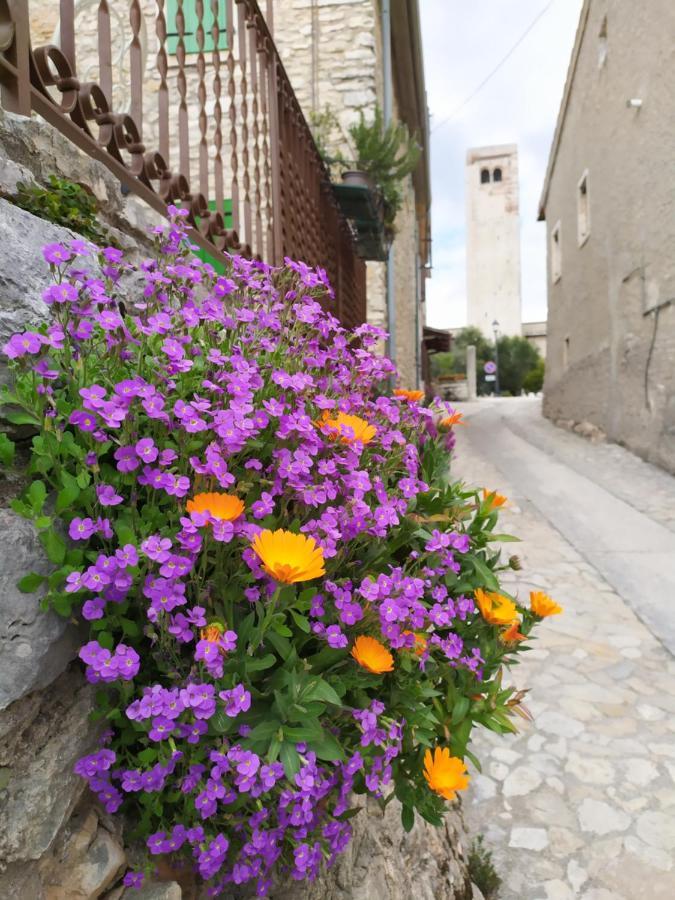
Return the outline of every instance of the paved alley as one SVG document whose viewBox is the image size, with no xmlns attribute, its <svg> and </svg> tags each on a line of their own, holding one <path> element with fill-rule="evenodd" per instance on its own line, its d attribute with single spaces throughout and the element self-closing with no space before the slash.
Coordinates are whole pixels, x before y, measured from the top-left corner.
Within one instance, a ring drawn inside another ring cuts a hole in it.
<svg viewBox="0 0 675 900">
<path fill-rule="evenodd" d="M 502 400 L 463 405 L 468 427 L 459 430 L 453 472 L 466 481 L 500 491 L 510 497 L 500 529 L 520 536 L 523 543 L 507 547 L 524 561 L 522 572 L 512 574 L 509 588 L 526 598 L 530 589 L 543 589 L 564 606 L 564 615 L 543 622 L 534 648 L 510 674 L 512 684 L 530 690 L 526 704 L 536 719 L 511 738 L 480 732 L 472 748 L 483 762 L 483 774 L 475 773 L 464 807 L 472 833 L 483 833 L 502 881 L 500 900 L 673 900 L 675 888 L 675 480 L 614 445 L 593 445 L 540 419 L 538 400 Z"/>
</svg>

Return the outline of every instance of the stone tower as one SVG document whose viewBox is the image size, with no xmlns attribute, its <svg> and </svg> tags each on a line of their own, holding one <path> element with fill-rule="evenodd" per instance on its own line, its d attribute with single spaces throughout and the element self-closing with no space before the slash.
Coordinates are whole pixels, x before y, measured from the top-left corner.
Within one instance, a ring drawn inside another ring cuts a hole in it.
<svg viewBox="0 0 675 900">
<path fill-rule="evenodd" d="M 470 149 L 467 153 L 466 174 L 467 241 L 467 278 L 468 324 L 479 328 L 488 339 L 494 339 L 492 322 L 498 320 L 500 335 L 521 335 L 521 281 L 518 158 L 516 145 L 502 145 Z"/>
</svg>

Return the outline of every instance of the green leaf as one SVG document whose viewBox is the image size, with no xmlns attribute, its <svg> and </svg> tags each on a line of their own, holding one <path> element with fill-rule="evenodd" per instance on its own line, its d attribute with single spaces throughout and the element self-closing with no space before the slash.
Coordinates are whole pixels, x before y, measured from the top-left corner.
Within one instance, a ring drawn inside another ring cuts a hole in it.
<svg viewBox="0 0 675 900">
<path fill-rule="evenodd" d="M 319 678 L 311 684 L 303 691 L 302 696 L 303 701 L 319 700 L 339 706 L 342 706 L 342 700 L 333 687 L 323 679 Z"/>
<path fill-rule="evenodd" d="M 402 825 L 406 833 L 410 832 L 414 826 L 415 819 L 414 810 L 411 806 L 403 805 L 401 809 L 401 817 Z"/>
<path fill-rule="evenodd" d="M 52 607 L 56 613 L 65 618 L 70 616 L 72 608 L 73 598 L 71 594 L 64 593 L 60 593 L 52 596 L 51 603 Z"/>
<path fill-rule="evenodd" d="M 320 759 L 329 761 L 342 760 L 346 757 L 343 749 L 335 737 L 329 731 L 324 731 L 323 739 L 316 741 L 310 741 L 309 747 Z"/>
<path fill-rule="evenodd" d="M 307 617 L 304 616 L 294 610 L 290 610 L 292 616 L 296 624 L 302 631 L 306 633 L 310 633 L 310 623 Z"/>
<path fill-rule="evenodd" d="M 104 631 L 99 634 L 97 639 L 99 644 L 106 649 L 111 650 L 114 645 L 114 640 L 112 636 L 109 632 Z"/>
<path fill-rule="evenodd" d="M 250 673 L 270 668 L 276 664 L 277 660 L 273 654 L 267 654 L 262 657 L 245 658 L 245 667 L 247 672 Z"/>
<path fill-rule="evenodd" d="M 45 485 L 42 481 L 36 479 L 30 486 L 27 492 L 27 496 L 33 511 L 36 516 L 41 512 L 46 498 L 47 493 Z"/>
<path fill-rule="evenodd" d="M 138 624 L 132 620 L 122 617 L 121 622 L 123 632 L 126 636 L 133 637 L 137 637 L 140 633 L 140 628 Z"/>
<path fill-rule="evenodd" d="M 34 522 L 35 527 L 39 529 L 43 529 L 51 527 L 53 521 L 51 517 L 47 516 L 39 516 Z"/>
<path fill-rule="evenodd" d="M 41 425 L 40 420 L 30 413 L 23 411 L 7 411 L 3 413 L 3 418 L 13 424 L 18 425 L 32 425 L 38 427 Z"/>
<path fill-rule="evenodd" d="M 57 531 L 52 528 L 46 531 L 41 532 L 39 536 L 40 540 L 44 547 L 48 558 L 51 562 L 57 565 L 62 565 L 65 559 L 67 547 L 65 541 Z"/>
<path fill-rule="evenodd" d="M 489 537 L 489 541 L 508 542 L 519 542 L 522 540 L 515 536 L 507 534 L 490 534 Z"/>
<path fill-rule="evenodd" d="M 61 476 L 61 480 L 64 486 L 62 490 L 58 492 L 56 503 L 56 512 L 60 513 L 72 505 L 76 501 L 80 494 L 80 488 L 78 484 L 77 479 L 66 472 L 62 472 Z"/>
<path fill-rule="evenodd" d="M 499 584 L 494 574 L 482 560 L 476 557 L 472 557 L 471 561 L 477 574 L 479 575 L 483 582 L 484 586 L 490 590 L 497 591 L 499 590 Z"/>
<path fill-rule="evenodd" d="M 4 432 L 0 434 L 0 463 L 7 467 L 11 466 L 14 460 L 15 450 L 15 444 L 7 436 Z"/>
<path fill-rule="evenodd" d="M 470 699 L 465 696 L 461 696 L 454 705 L 451 717 L 451 724 L 455 726 L 464 719 L 469 709 L 470 703 Z"/>
<path fill-rule="evenodd" d="M 280 753 L 280 759 L 284 767 L 286 777 L 290 780 L 298 773 L 301 767 L 301 760 L 299 755 L 293 744 L 286 741 L 281 744 Z"/>
<path fill-rule="evenodd" d="M 284 738 L 297 743 L 301 743 L 317 741 L 320 742 L 324 736 L 324 732 L 318 721 L 313 721 L 309 720 L 305 725 L 299 726 L 284 726 Z"/>
<path fill-rule="evenodd" d="M 40 585 L 44 582 L 45 577 L 36 573 L 29 573 L 18 581 L 17 586 L 20 591 L 24 593 L 34 593 Z"/>
<path fill-rule="evenodd" d="M 253 728 L 246 740 L 251 742 L 262 741 L 268 741 L 276 734 L 281 727 L 281 722 L 275 719 L 272 719 L 267 721 L 262 722 Z"/>
</svg>

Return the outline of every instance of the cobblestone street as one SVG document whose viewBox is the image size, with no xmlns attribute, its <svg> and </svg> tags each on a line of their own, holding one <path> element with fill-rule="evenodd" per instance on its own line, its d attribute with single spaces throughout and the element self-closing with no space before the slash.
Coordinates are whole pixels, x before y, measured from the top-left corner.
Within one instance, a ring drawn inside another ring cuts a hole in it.
<svg viewBox="0 0 675 900">
<path fill-rule="evenodd" d="M 502 881 L 500 900 L 671 900 L 675 893 L 675 658 L 661 641 L 655 617 L 656 605 L 630 593 L 645 565 L 657 567 L 645 593 L 661 579 L 665 589 L 651 599 L 661 608 L 664 635 L 673 624 L 675 558 L 670 543 L 675 505 L 675 479 L 639 461 L 618 447 L 592 444 L 541 421 L 534 401 L 506 400 L 464 405 L 468 427 L 459 431 L 453 474 L 509 496 L 500 530 L 518 535 L 524 542 L 507 548 L 522 557 L 523 571 L 515 573 L 509 588 L 525 598 L 531 589 L 543 589 L 564 606 L 564 615 L 544 621 L 534 648 L 509 676 L 516 687 L 531 689 L 526 702 L 535 719 L 508 738 L 481 732 L 472 747 L 483 763 L 483 774 L 475 773 L 464 807 L 472 834 L 483 833 Z M 584 479 L 609 495 L 606 501 L 591 496 L 595 515 L 615 517 L 606 523 L 608 534 L 622 529 L 616 515 L 636 516 L 637 527 L 653 526 L 663 544 L 652 555 L 636 553 L 623 556 L 624 573 L 614 562 L 599 573 L 598 546 L 610 542 L 607 533 L 585 551 L 576 530 L 570 539 L 573 506 L 583 509 L 590 496 L 573 493 Z M 558 467 L 555 484 L 542 489 L 542 470 L 551 465 Z M 565 500 L 555 496 L 567 487 L 573 492 Z M 525 468 L 512 464 L 511 452 L 518 455 Z M 527 442 L 527 448 L 507 445 L 509 440 Z"/>
</svg>

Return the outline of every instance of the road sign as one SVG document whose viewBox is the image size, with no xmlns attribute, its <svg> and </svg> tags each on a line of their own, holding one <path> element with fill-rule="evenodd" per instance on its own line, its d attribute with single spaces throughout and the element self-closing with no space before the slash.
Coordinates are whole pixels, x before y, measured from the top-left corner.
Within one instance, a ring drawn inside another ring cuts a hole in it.
<svg viewBox="0 0 675 900">
<path fill-rule="evenodd" d="M 488 382 L 495 382 L 496 380 L 496 375 L 494 374 L 486 374 L 485 377 L 485 381 Z"/>
<path fill-rule="evenodd" d="M 496 374 L 497 368 L 495 361 L 487 361 L 484 365 L 484 372 L 490 375 L 494 375 L 495 372 Z M 494 380 L 493 378 L 489 380 Z"/>
</svg>

